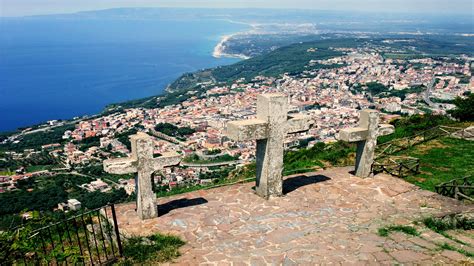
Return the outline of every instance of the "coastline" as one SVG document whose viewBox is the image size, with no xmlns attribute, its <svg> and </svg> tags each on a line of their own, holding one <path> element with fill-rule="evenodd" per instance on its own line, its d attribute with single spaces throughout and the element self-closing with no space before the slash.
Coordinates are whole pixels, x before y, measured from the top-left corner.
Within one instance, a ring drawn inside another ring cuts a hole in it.
<svg viewBox="0 0 474 266">
<path fill-rule="evenodd" d="M 117 44 L 105 45 L 85 45 L 79 41 L 61 38 L 62 32 L 71 27 L 84 34 L 73 38 L 85 38 L 92 43 L 96 43 L 96 39 L 86 33 L 89 25 L 87 21 L 70 20 L 61 28 L 61 35 L 55 31 L 45 31 L 44 36 L 53 42 L 58 40 L 68 45 L 61 46 L 45 44 L 43 53 L 31 53 L 30 57 L 19 56 L 37 47 L 43 47 L 34 38 L 25 33 L 34 31 L 38 24 L 28 20 L 20 20 L 17 25 L 22 31 L 14 31 L 12 26 L 5 34 L 12 36 L 11 45 L 4 44 L 0 47 L 5 49 L 5 59 L 1 65 L 2 85 L 5 93 L 4 102 L 1 107 L 0 132 L 11 132 L 34 125 L 43 124 L 51 120 L 66 120 L 77 116 L 98 114 L 108 105 L 164 94 L 167 86 L 186 73 L 233 63 L 242 59 L 212 57 L 212 52 L 222 35 L 246 31 L 250 28 L 243 24 L 212 19 L 199 21 L 189 20 L 175 21 L 140 21 L 119 31 L 111 30 L 108 39 Z M 104 18 L 104 29 L 113 28 L 115 24 Z M 25 72 L 29 74 L 29 79 L 21 79 Z M 142 33 L 136 35 L 141 38 L 135 39 L 133 31 Z M 175 31 L 167 33 L 170 27 L 175 27 Z M 124 49 L 135 51 L 131 53 L 123 53 Z M 141 31 L 142 23 L 149 26 Z M 89 95 L 99 95 L 91 100 Z M 55 75 L 59 70 L 62 75 Z"/>
<path fill-rule="evenodd" d="M 245 25 L 250 27 L 251 28 L 245 31 L 239 32 L 238 32 L 221 36 L 221 38 L 214 48 L 212 55 L 215 58 L 236 58 L 244 60 L 249 59 L 250 57 L 244 54 L 239 54 L 227 53 L 226 50 L 226 43 L 230 41 L 230 39 L 238 35 L 242 35 L 251 33 L 257 31 L 257 24 L 249 23 L 238 21 L 228 19 L 224 20 L 224 21 L 236 24 L 240 24 Z"/>
<path fill-rule="evenodd" d="M 101 111 L 88 113 L 80 115 L 76 115 L 73 117 L 58 117 L 45 120 L 14 128 L 12 129 L 0 130 L 0 134 L 11 134 L 24 133 L 25 129 L 27 130 L 27 134 L 36 132 L 36 127 L 41 127 L 46 126 L 46 128 L 52 128 L 57 126 L 48 126 L 49 121 L 62 121 L 66 123 L 66 124 L 75 123 L 82 120 L 91 118 L 99 116 L 106 110 L 107 106 L 117 103 L 116 102 L 107 104 L 103 107 Z M 244 60 L 251 58 L 243 54 L 230 54 L 225 52 L 225 43 L 230 40 L 233 36 L 246 33 L 238 32 L 233 34 L 223 35 L 220 41 L 216 45 L 213 50 L 211 56 L 215 58 L 235 58 Z M 163 88 L 163 92 L 159 94 L 146 97 L 138 98 L 134 98 L 126 101 L 143 99 L 148 98 L 159 97 L 172 92 L 170 89 L 170 83 Z M 28 130 L 32 128 L 32 131 Z"/>
<path fill-rule="evenodd" d="M 227 53 L 225 52 L 226 46 L 226 42 L 227 42 L 233 37 L 241 33 L 235 33 L 237 34 L 226 35 L 222 36 L 220 41 L 214 48 L 212 55 L 215 58 L 221 58 L 225 57 L 230 58 L 237 58 L 245 60 L 250 58 L 250 57 L 243 54 L 233 54 Z"/>
<path fill-rule="evenodd" d="M 104 103 L 97 111 L 85 111 L 78 114 L 75 113 L 71 115 L 57 115 L 33 121 L 19 125 L 16 125 L 0 129 L 0 133 L 4 134 L 22 131 L 22 129 L 42 125 L 46 125 L 48 121 L 57 120 L 74 120 L 75 117 L 91 116 L 100 115 L 105 109 L 105 108 L 111 104 L 118 103 L 125 101 L 136 100 L 144 98 L 160 96 L 169 93 L 169 86 L 176 78 L 163 86 L 163 90 L 159 94 L 155 94 L 151 96 L 141 97 L 133 97 L 127 100 L 112 100 L 108 103 Z M 237 24 L 248 26 L 250 28 L 239 29 L 225 33 L 226 34 L 217 37 L 221 39 L 215 39 L 209 43 L 207 54 L 210 58 L 219 59 L 231 58 L 243 60 L 250 58 L 242 54 L 232 54 L 226 52 L 226 46 L 232 37 L 241 34 L 245 34 L 251 29 L 256 26 L 247 23 L 230 20 L 223 20 L 228 23 Z M 182 72 L 186 74 L 186 71 Z"/>
</svg>

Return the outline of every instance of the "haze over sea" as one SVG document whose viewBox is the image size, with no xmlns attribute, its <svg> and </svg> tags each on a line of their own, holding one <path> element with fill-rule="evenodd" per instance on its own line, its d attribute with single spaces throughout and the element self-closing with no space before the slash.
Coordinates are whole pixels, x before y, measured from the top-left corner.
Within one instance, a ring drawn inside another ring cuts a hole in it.
<svg viewBox="0 0 474 266">
<path fill-rule="evenodd" d="M 54 119 L 69 119 L 73 117 L 100 112 L 107 104 L 154 95 L 161 94 L 167 85 L 185 72 L 236 62 L 236 59 L 219 59 L 212 57 L 212 51 L 223 35 L 246 30 L 248 26 L 217 20 L 199 20 L 193 19 L 176 21 L 153 19 L 132 19 L 95 17 L 91 19 L 67 18 L 45 16 L 32 18 L 0 18 L 0 131 L 6 131 Z"/>
</svg>

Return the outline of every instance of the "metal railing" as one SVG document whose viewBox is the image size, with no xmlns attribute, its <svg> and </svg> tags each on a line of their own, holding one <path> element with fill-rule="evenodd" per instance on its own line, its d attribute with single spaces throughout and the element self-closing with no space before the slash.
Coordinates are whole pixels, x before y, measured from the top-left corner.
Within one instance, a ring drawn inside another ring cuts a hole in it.
<svg viewBox="0 0 474 266">
<path fill-rule="evenodd" d="M 66 265 L 70 264 L 91 265 L 109 264 L 115 261 L 122 256 L 122 245 L 119 232 L 114 205 L 110 204 L 97 209 L 91 210 L 50 225 L 32 231 L 28 239 L 30 243 L 33 243 L 31 249 L 24 252 L 23 260 L 17 261 L 17 264 L 31 265 Z"/>
</svg>

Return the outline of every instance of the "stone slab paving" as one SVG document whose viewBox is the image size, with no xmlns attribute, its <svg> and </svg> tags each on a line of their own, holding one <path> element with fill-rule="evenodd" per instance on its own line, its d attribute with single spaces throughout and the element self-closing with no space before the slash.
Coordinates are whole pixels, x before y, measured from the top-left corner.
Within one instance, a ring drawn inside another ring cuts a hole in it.
<svg viewBox="0 0 474 266">
<path fill-rule="evenodd" d="M 160 217 L 143 221 L 138 218 L 134 210 L 135 204 L 117 205 L 117 217 L 121 233 L 127 235 L 148 235 L 156 232 L 180 235 L 187 243 L 181 250 L 182 256 L 173 262 L 182 265 L 283 265 L 350 264 L 442 264 L 472 262 L 462 254 L 440 250 L 430 239 L 413 237 L 400 233 L 394 233 L 387 237 L 377 236 L 377 229 L 383 226 L 397 224 L 407 224 L 422 217 L 462 211 L 474 211 L 473 205 L 463 205 L 457 201 L 419 188 L 404 181 L 381 173 L 370 179 L 362 179 L 349 174 L 350 168 L 334 168 L 307 174 L 286 177 L 284 184 L 284 197 L 265 200 L 256 195 L 253 190 L 254 183 L 249 183 L 193 192 L 166 198 L 159 199 L 159 207 Z"/>
</svg>

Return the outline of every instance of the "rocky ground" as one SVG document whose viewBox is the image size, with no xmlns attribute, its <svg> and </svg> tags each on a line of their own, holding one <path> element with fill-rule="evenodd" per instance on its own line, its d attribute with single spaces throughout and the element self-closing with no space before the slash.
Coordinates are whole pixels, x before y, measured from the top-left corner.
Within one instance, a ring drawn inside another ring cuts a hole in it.
<svg viewBox="0 0 474 266">
<path fill-rule="evenodd" d="M 182 237 L 187 243 L 181 250 L 182 256 L 173 262 L 183 265 L 252 265 L 339 264 L 343 263 L 372 264 L 443 264 L 474 263 L 472 259 L 461 253 L 457 249 L 474 252 L 474 232 L 458 231 L 448 232 L 450 237 L 440 235 L 419 224 L 415 226 L 412 222 L 435 215 L 474 211 L 474 205 L 465 205 L 455 200 L 419 188 L 400 179 L 381 174 L 369 179 L 361 179 L 350 174 L 350 168 L 335 168 L 313 173 L 286 177 L 284 185 L 285 196 L 266 201 L 253 193 L 253 183 L 242 184 L 195 192 L 159 199 L 159 218 L 142 221 L 135 215 L 134 204 L 117 205 L 119 228 L 124 235 L 148 235 L 156 232 L 176 234 Z M 392 232 L 386 237 L 378 235 L 378 229 L 392 225 L 413 225 L 418 231 L 420 236 L 413 236 L 400 232 Z"/>
</svg>

